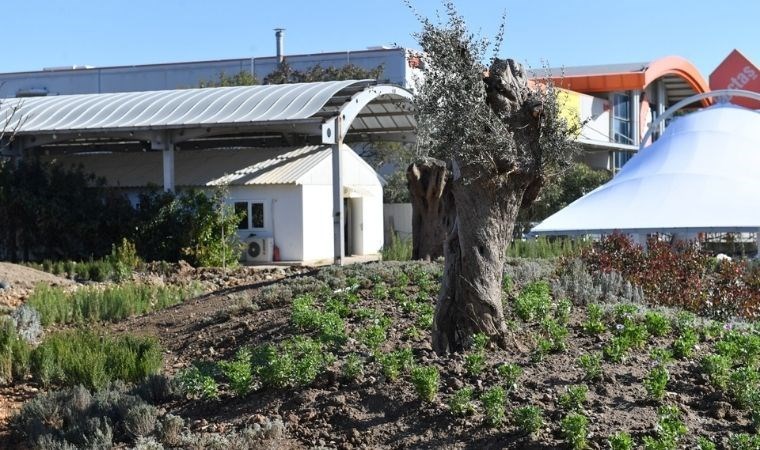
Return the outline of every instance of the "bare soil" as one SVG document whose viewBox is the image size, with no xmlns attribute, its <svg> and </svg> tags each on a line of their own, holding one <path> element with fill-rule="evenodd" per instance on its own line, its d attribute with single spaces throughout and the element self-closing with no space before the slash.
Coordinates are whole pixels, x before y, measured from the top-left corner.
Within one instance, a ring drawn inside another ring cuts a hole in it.
<svg viewBox="0 0 760 450">
<path fill-rule="evenodd" d="M 515 324 L 509 350 L 489 349 L 486 370 L 478 377 L 466 374 L 463 353 L 439 357 L 430 348 L 430 332 L 423 329 L 419 337 L 411 337 L 407 331 L 415 324 L 416 314 L 404 311 L 394 299 L 375 299 L 368 285 L 358 291 L 362 299 L 354 308 L 376 308 L 392 320 L 387 340 L 382 346 L 383 352 L 411 346 L 417 363 L 437 366 L 441 374 L 441 390 L 432 404 L 419 401 L 407 374 L 393 382 L 384 377 L 373 355 L 352 338 L 335 353 L 339 361 L 307 388 L 257 391 L 240 398 L 223 389 L 220 400 L 176 400 L 161 406 L 168 412 L 182 416 L 194 431 L 218 432 L 261 422 L 266 418 L 280 417 L 286 424 L 286 433 L 281 448 L 376 448 L 537 449 L 566 448 L 558 426 L 565 414 L 556 401 L 568 385 L 584 383 L 590 387 L 585 412 L 589 419 L 589 444 L 592 449 L 607 448 L 606 438 L 618 431 L 629 431 L 637 441 L 654 433 L 659 403 L 648 400 L 642 382 L 652 366 L 649 350 L 669 347 L 674 337 L 650 339 L 646 349 L 631 352 L 623 363 L 602 362 L 605 375 L 600 382 L 584 382 L 576 359 L 582 354 L 599 351 L 611 337 L 611 332 L 589 338 L 580 328 L 586 312 L 582 307 L 574 308 L 569 324 L 568 351 L 547 355 L 542 362 L 530 361 L 539 325 Z M 229 281 L 227 286 L 169 309 L 104 326 L 113 333 L 137 333 L 157 336 L 166 351 L 165 373 L 172 374 L 196 361 L 229 359 L 241 346 L 278 342 L 301 333 L 290 324 L 291 299 L 272 297 L 273 287 L 285 282 L 283 278 L 316 276 L 306 268 L 283 271 L 274 268 L 275 272 L 252 273 Z M 680 448 L 694 448 L 697 436 L 710 436 L 722 449 L 730 433 L 751 432 L 747 413 L 733 409 L 721 393 L 715 391 L 700 373 L 698 360 L 713 345 L 709 342 L 701 342 L 692 358 L 677 361 L 669 368 L 671 376 L 664 404 L 680 407 L 689 433 Z M 505 362 L 518 363 L 524 370 L 518 388 L 507 397 L 507 418 L 515 407 L 535 404 L 544 410 L 546 425 L 534 436 L 524 436 L 509 420 L 497 428 L 486 427 L 481 407 L 469 417 L 454 417 L 446 403 L 454 392 L 464 386 L 473 386 L 477 395 L 501 382 L 495 368 Z M 365 374 L 352 382 L 341 378 L 340 362 L 350 352 L 358 352 L 366 361 Z M 34 386 L 24 385 L 11 392 L 18 400 L 34 393 Z M 360 318 L 347 318 L 349 337 L 365 324 Z M 410 296 L 417 295 L 417 288 L 411 284 L 402 288 Z M 221 286 L 227 282 L 211 277 Z"/>
<path fill-rule="evenodd" d="M 0 262 L 0 283 L 6 288 L 0 288 L 0 307 L 15 307 L 23 303 L 36 284 L 43 283 L 58 286 L 70 286 L 76 284 L 71 280 L 67 279 L 28 267 L 10 263 Z"/>
</svg>

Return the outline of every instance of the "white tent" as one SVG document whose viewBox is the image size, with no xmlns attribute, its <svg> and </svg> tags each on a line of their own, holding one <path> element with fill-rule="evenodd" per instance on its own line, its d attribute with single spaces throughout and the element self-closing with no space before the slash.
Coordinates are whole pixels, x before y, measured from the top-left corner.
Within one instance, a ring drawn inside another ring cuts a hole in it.
<svg viewBox="0 0 760 450">
<path fill-rule="evenodd" d="M 720 104 L 674 119 L 660 139 L 639 151 L 611 181 L 589 193 L 543 221 L 530 232 L 534 235 L 558 235 L 603 234 L 618 231 L 630 234 L 716 232 L 756 232 L 760 227 L 760 113 L 726 103 Z"/>
</svg>

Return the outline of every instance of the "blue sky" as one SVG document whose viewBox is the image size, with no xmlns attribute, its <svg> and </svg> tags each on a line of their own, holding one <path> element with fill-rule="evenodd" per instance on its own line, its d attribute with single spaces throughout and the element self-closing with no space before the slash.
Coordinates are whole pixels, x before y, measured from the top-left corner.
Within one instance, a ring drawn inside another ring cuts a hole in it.
<svg viewBox="0 0 760 450">
<path fill-rule="evenodd" d="M 368 46 L 394 44 L 417 48 L 412 34 L 420 28 L 417 20 L 400 0 L 293 0 L 289 1 L 275 0 L 129 0 L 6 0 L 3 4 L 4 56 L 0 72 L 38 70 L 44 67 L 86 64 L 97 66 L 121 65 L 273 55 L 274 51 L 273 27 L 286 27 L 285 52 L 290 54 L 362 49 Z M 552 66 L 565 66 L 645 61 L 668 55 L 680 55 L 692 61 L 706 78 L 715 66 L 735 47 L 756 63 L 760 62 L 760 32 L 757 27 L 760 5 L 758 0 L 738 0 L 723 3 L 700 0 L 595 0 L 493 1 L 457 0 L 458 7 L 474 31 L 492 35 L 496 32 L 502 11 L 507 11 L 507 32 L 502 54 L 537 68 L 546 62 Z M 431 17 L 441 5 L 440 0 L 413 0 L 417 10 Z"/>
</svg>

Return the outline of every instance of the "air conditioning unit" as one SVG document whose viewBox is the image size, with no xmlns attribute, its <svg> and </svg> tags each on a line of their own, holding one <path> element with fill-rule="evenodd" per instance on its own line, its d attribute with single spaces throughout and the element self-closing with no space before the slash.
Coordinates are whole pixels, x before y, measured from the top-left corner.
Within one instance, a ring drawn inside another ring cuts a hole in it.
<svg viewBox="0 0 760 450">
<path fill-rule="evenodd" d="M 246 262 L 271 262 L 273 259 L 273 238 L 257 237 L 250 237 L 245 240 L 245 244 L 244 253 Z"/>
</svg>

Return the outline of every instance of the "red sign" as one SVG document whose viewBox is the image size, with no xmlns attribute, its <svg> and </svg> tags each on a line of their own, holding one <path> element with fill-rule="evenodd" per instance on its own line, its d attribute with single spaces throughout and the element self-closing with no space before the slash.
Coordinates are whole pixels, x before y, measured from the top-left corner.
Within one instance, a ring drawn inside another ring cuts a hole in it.
<svg viewBox="0 0 760 450">
<path fill-rule="evenodd" d="M 756 66 L 735 48 L 709 76 L 710 90 L 731 89 L 741 89 L 760 93 L 760 69 Z M 754 109 L 760 109 L 760 102 L 743 98 L 732 99 L 732 103 Z"/>
</svg>

